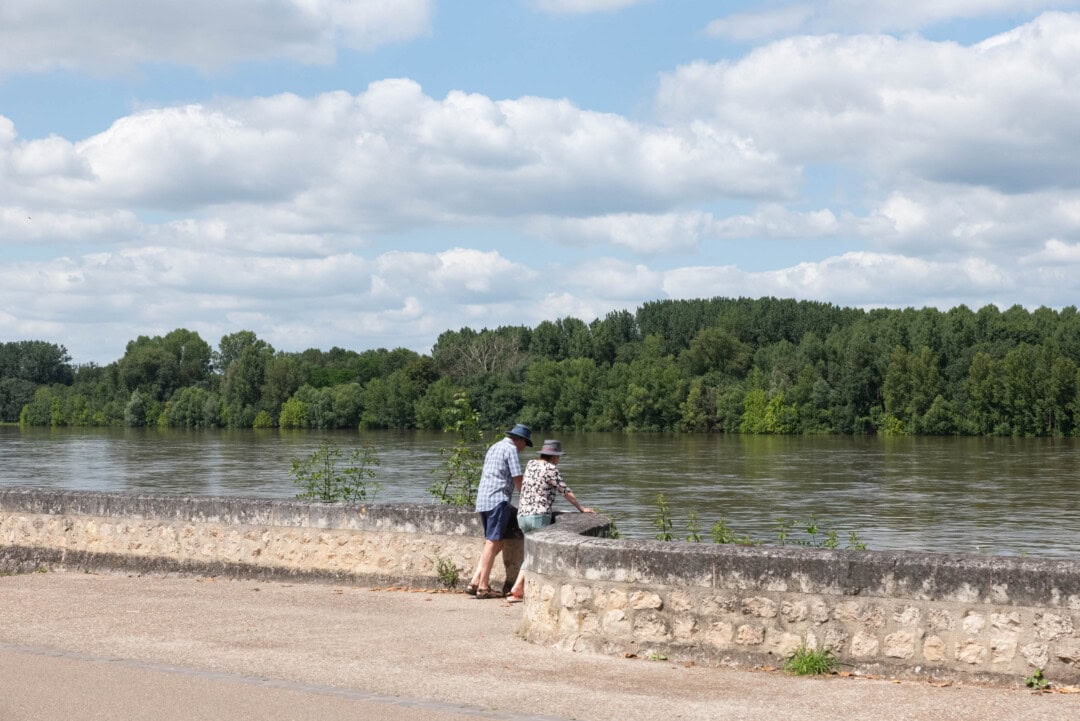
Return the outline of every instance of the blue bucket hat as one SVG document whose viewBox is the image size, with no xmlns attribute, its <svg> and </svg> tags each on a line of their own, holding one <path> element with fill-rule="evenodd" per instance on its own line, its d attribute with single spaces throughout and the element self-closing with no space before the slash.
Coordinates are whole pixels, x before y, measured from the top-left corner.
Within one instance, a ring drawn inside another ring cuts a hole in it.
<svg viewBox="0 0 1080 721">
<path fill-rule="evenodd" d="M 531 438 L 531 431 L 528 426 L 521 424 L 517 424 L 507 432 L 507 436 L 516 436 L 523 439 L 528 447 L 532 447 L 533 445 Z"/>
</svg>

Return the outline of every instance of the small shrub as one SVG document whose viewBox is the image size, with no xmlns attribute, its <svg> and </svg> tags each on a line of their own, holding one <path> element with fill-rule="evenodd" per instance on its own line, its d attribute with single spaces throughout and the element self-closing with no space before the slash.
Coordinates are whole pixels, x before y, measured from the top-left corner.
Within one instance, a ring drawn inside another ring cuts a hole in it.
<svg viewBox="0 0 1080 721">
<path fill-rule="evenodd" d="M 830 650 L 819 650 L 811 649 L 805 646 L 801 646 L 792 653 L 785 662 L 784 670 L 797 675 L 825 675 L 833 672 L 837 665 L 837 660 Z"/>
<path fill-rule="evenodd" d="M 365 447 L 352 451 L 347 460 L 350 465 L 343 468 L 338 467 L 343 455 L 342 450 L 323 441 L 318 449 L 307 459 L 293 458 L 292 471 L 295 484 L 303 490 L 296 495 L 298 499 L 325 502 L 372 502 L 381 485 L 374 481 L 375 473 L 372 467 L 381 464 L 373 448 Z"/>
<path fill-rule="evenodd" d="M 1025 685 L 1030 688 L 1037 690 L 1044 690 L 1050 688 L 1050 681 L 1044 677 L 1042 669 L 1038 669 L 1032 674 L 1024 679 Z"/>
<path fill-rule="evenodd" d="M 715 544 L 730 544 L 750 546 L 759 544 L 747 535 L 737 535 L 728 525 L 722 516 L 718 521 L 713 524 L 710 533 Z"/>
<path fill-rule="evenodd" d="M 696 543 L 701 541 L 700 532 L 700 524 L 697 515 L 695 511 L 690 511 L 688 517 L 688 522 L 687 526 L 688 530 L 688 534 L 687 541 Z"/>
<path fill-rule="evenodd" d="M 452 589 L 456 587 L 460 580 L 460 570 L 450 558 L 436 556 L 434 560 L 437 574 L 439 580 L 445 588 Z"/>
<path fill-rule="evenodd" d="M 672 533 L 673 524 L 669 506 L 666 499 L 662 493 L 659 493 L 656 500 L 657 512 L 653 524 L 658 530 L 655 539 L 663 541 L 671 541 L 675 538 Z"/>
</svg>

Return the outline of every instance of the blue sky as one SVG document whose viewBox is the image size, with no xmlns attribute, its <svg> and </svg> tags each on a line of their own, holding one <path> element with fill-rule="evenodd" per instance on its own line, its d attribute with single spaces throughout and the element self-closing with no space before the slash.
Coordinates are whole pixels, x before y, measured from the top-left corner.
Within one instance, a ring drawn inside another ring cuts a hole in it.
<svg viewBox="0 0 1080 721">
<path fill-rule="evenodd" d="M 862 307 L 1063 306 L 1077 303 L 1080 272 L 1080 3 L 1033 0 L 848 0 L 752 3 L 645 0 L 364 1 L 355 0 L 97 0 L 5 0 L 0 6 L 0 340 L 41 339 L 64 344 L 77 362 L 116 360 L 130 339 L 189 327 L 214 345 L 225 334 L 248 328 L 279 349 L 408 347 L 425 353 L 443 330 L 537 323 L 567 316 L 588 320 L 659 298 L 772 295 Z"/>
</svg>

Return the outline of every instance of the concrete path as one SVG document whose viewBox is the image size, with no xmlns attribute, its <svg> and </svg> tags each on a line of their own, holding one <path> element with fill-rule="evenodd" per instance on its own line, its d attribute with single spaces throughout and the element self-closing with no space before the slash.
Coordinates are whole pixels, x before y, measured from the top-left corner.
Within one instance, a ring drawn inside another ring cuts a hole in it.
<svg viewBox="0 0 1080 721">
<path fill-rule="evenodd" d="M 735 670 L 562 652 L 525 643 L 513 633 L 522 609 L 496 600 L 478 601 L 460 594 L 391 591 L 362 588 L 184 578 L 160 578 L 50 573 L 0 577 L 0 721 L 125 721 L 403 719 L 442 721 L 563 719 L 649 721 L 663 719 L 764 721 L 959 720 L 1074 721 L 1080 718 L 1080 695 L 1035 694 L 1030 691 L 844 678 L 795 678 L 779 672 Z"/>
</svg>

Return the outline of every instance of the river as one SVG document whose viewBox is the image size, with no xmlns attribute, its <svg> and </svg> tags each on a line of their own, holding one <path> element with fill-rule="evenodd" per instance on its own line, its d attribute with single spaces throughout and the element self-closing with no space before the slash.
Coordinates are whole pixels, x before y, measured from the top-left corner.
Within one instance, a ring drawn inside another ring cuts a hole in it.
<svg viewBox="0 0 1080 721">
<path fill-rule="evenodd" d="M 734 531 L 768 543 L 777 541 L 776 518 L 803 519 L 814 513 L 823 530 L 836 529 L 843 548 L 851 530 L 871 549 L 1080 558 L 1080 439 L 808 437 L 594 433 L 559 434 L 567 453 L 559 467 L 581 502 L 613 516 L 623 537 L 652 538 L 658 493 L 669 501 L 676 539 L 686 538 L 689 513 L 696 512 L 704 541 L 713 523 L 722 517 Z M 432 502 L 427 490 L 442 459 L 440 450 L 453 445 L 452 435 L 427 432 L 368 432 L 190 431 L 147 429 L 61 429 L 0 427 L 0 484 L 63 489 L 291 498 L 295 493 L 290 460 L 311 454 L 325 437 L 345 451 L 371 444 L 382 462 L 376 470 L 381 487 L 376 502 Z M 523 462 L 534 456 L 531 449 L 522 455 Z"/>
</svg>

